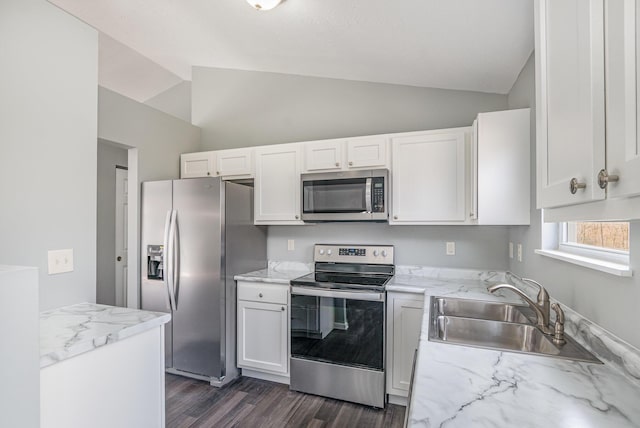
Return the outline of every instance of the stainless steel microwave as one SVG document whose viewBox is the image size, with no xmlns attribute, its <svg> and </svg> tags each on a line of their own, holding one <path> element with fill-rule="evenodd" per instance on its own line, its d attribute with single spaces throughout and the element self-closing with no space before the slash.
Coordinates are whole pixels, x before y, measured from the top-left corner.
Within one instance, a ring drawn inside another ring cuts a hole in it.
<svg viewBox="0 0 640 428">
<path fill-rule="evenodd" d="M 302 220 L 309 222 L 364 221 L 375 221 L 384 222 L 388 221 L 388 170 L 384 169 L 372 170 L 301 174 L 302 202 Z"/>
</svg>

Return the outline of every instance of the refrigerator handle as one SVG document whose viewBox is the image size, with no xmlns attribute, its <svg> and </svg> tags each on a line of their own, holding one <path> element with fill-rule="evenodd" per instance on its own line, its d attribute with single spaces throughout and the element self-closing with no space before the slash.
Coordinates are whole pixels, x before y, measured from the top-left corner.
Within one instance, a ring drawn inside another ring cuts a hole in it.
<svg viewBox="0 0 640 428">
<path fill-rule="evenodd" d="M 173 222 L 173 282 L 172 281 L 173 286 L 172 288 L 173 294 L 173 303 L 174 307 L 173 310 L 177 310 L 178 298 L 179 294 L 180 278 L 180 238 L 178 218 L 178 213 L 179 212 L 175 211 Z"/>
<path fill-rule="evenodd" d="M 175 277 L 176 273 L 175 258 L 176 249 L 175 247 L 176 241 L 177 211 L 173 210 L 171 213 L 171 217 L 169 229 L 169 235 L 168 239 L 169 247 L 167 258 L 170 264 L 170 270 L 167 276 L 169 277 L 168 288 L 170 307 L 172 311 L 176 311 L 175 290 Z"/>
<path fill-rule="evenodd" d="M 163 246 L 164 282 L 167 292 L 167 302 L 170 310 L 172 309 L 171 302 L 171 291 L 172 269 L 172 265 L 170 233 L 170 226 L 173 215 L 173 211 L 167 211 L 165 223 Z"/>
</svg>

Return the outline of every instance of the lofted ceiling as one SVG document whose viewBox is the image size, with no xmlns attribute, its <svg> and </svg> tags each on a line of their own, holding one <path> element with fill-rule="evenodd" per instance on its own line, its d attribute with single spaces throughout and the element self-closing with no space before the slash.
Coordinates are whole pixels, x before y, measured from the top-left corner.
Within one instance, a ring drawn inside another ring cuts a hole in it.
<svg viewBox="0 0 640 428">
<path fill-rule="evenodd" d="M 100 49 L 110 49 L 100 57 L 108 56 L 108 62 L 101 61 L 100 68 L 110 67 L 109 72 L 124 85 L 137 86 L 141 76 L 123 72 L 135 59 L 121 51 L 118 42 L 130 48 L 169 73 L 157 86 L 156 93 L 165 89 L 169 81 L 191 80 L 191 66 L 201 66 L 262 71 L 426 87 L 507 93 L 533 50 L 533 0 L 287 0 L 274 10 L 261 12 L 253 9 L 243 0 L 48 0 L 108 35 Z M 154 89 L 145 89 L 138 99 L 154 95 Z"/>
</svg>

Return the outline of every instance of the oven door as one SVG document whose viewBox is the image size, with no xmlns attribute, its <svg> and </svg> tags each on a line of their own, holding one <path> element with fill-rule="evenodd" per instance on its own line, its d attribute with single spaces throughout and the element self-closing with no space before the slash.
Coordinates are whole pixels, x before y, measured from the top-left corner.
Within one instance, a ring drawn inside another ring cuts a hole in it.
<svg viewBox="0 0 640 428">
<path fill-rule="evenodd" d="M 293 286 L 291 292 L 291 356 L 294 358 L 379 371 L 384 371 L 385 293 L 301 287 Z"/>
</svg>

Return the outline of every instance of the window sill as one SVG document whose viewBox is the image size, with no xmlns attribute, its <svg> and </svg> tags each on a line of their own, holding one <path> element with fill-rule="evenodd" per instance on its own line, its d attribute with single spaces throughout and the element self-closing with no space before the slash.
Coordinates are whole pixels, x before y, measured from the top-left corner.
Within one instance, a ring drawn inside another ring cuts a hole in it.
<svg viewBox="0 0 640 428">
<path fill-rule="evenodd" d="M 634 273 L 628 265 L 627 265 L 610 262 L 582 256 L 556 250 L 535 250 L 535 253 L 544 256 L 574 264 L 591 269 L 597 270 L 603 272 L 617 276 L 626 277 L 631 277 Z"/>
</svg>

